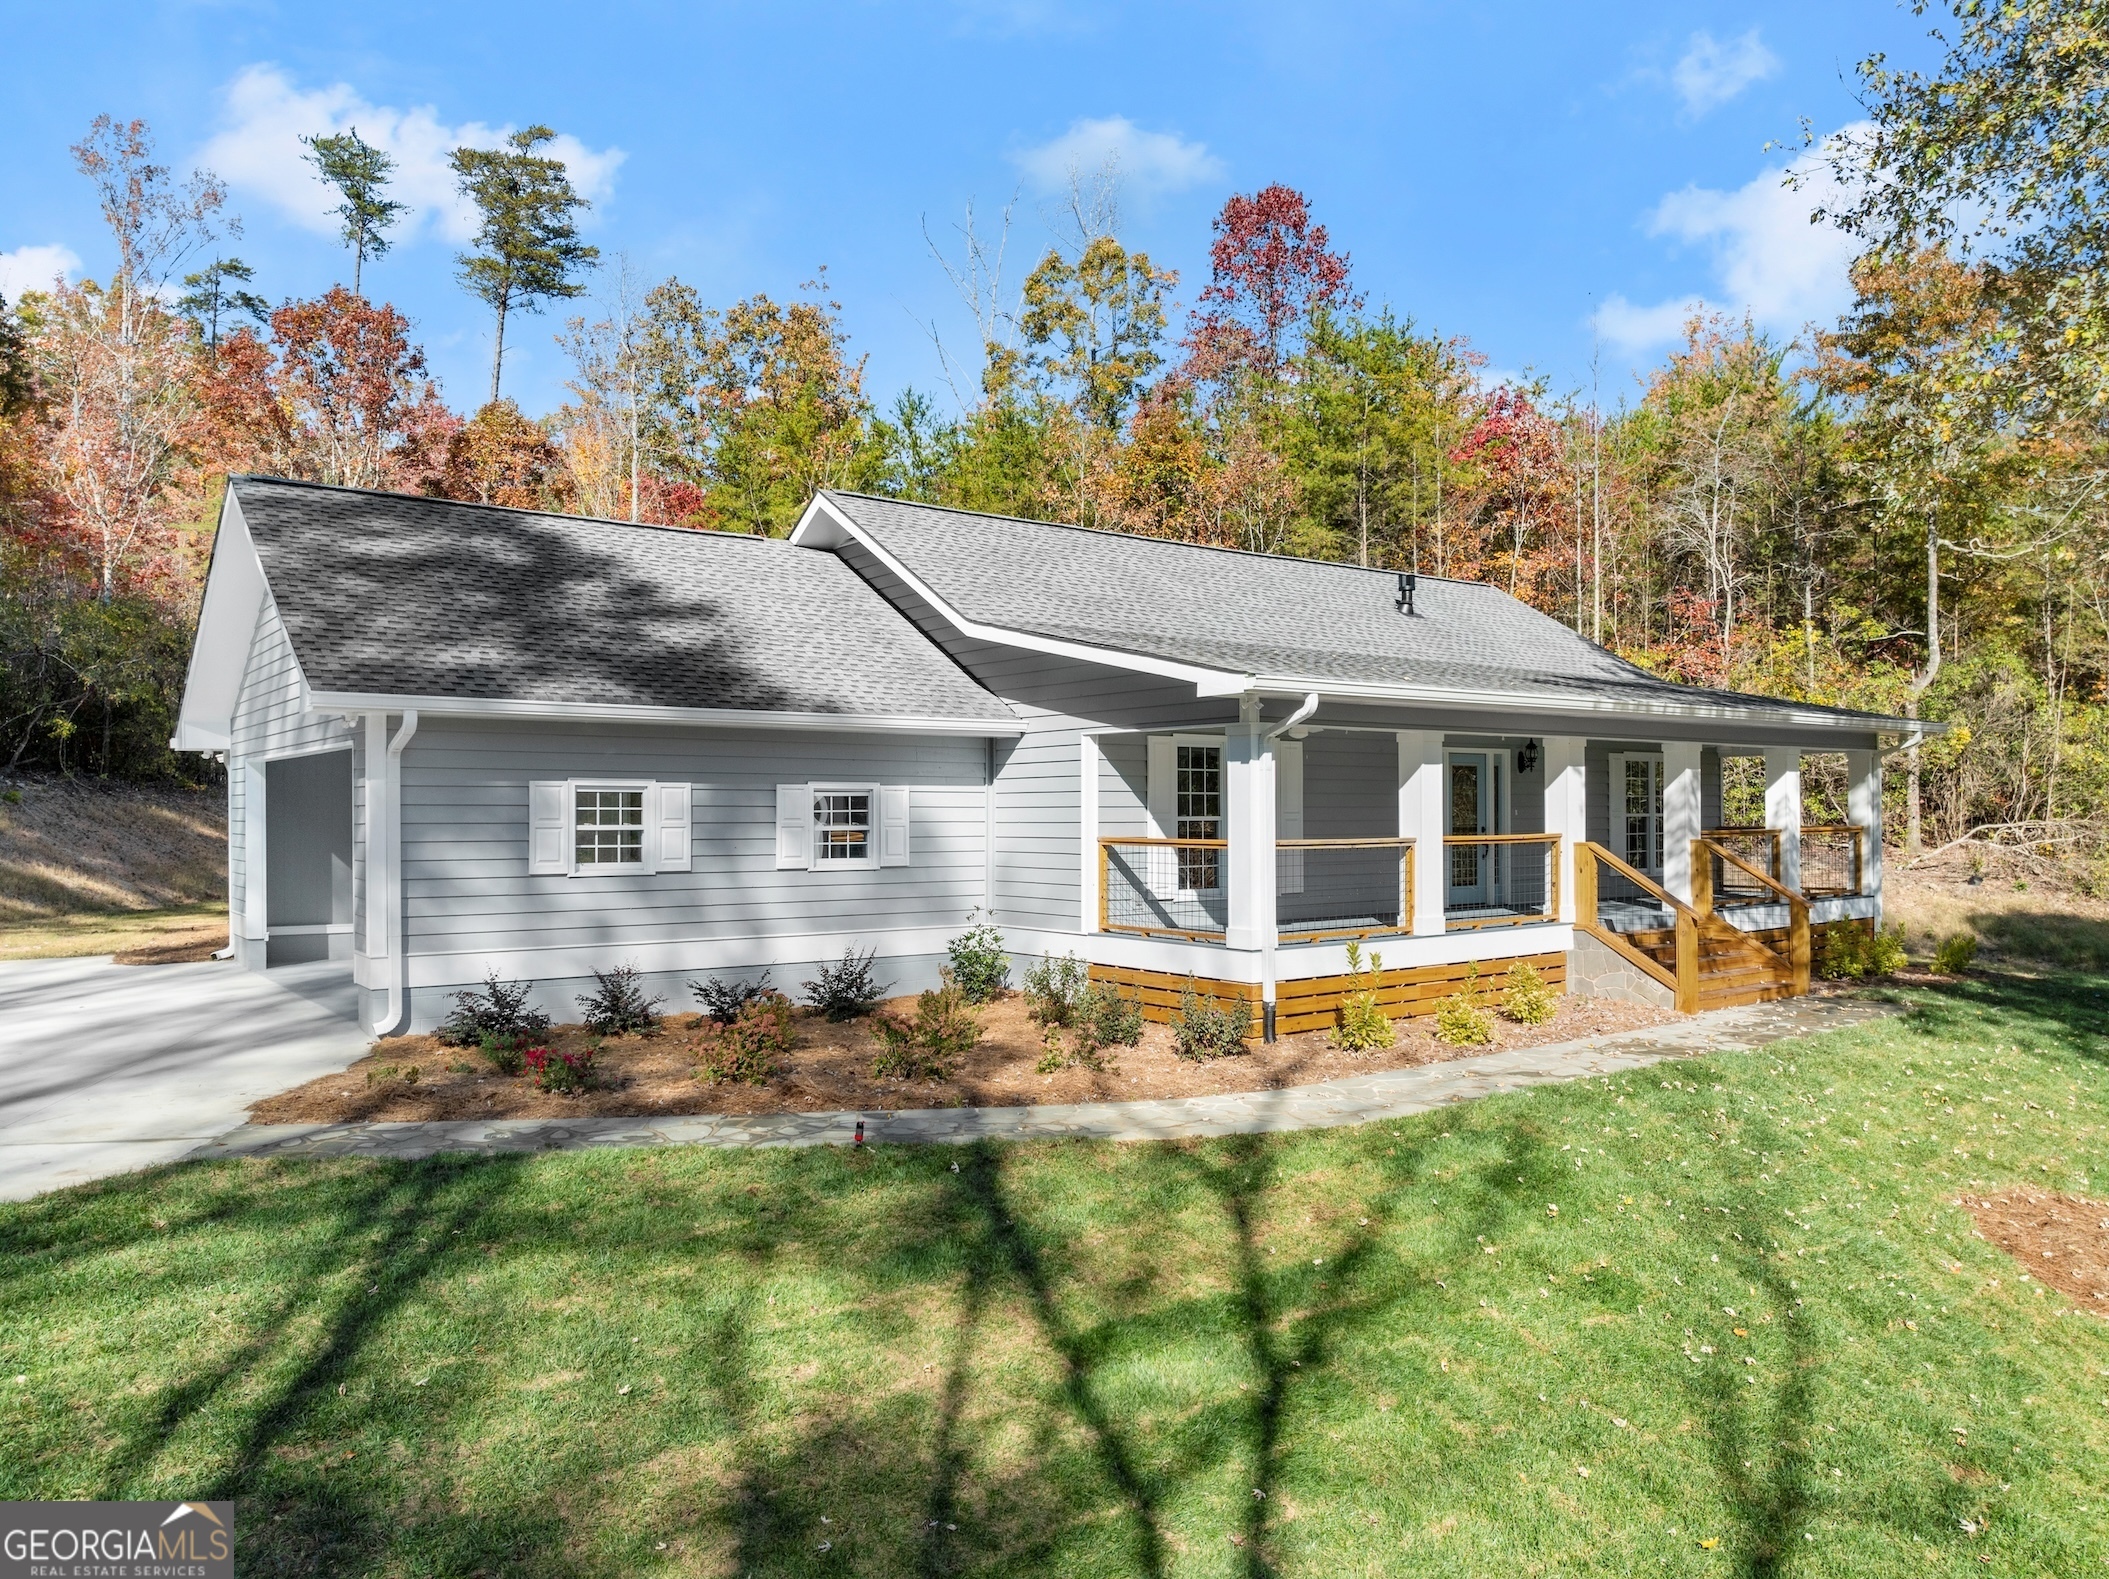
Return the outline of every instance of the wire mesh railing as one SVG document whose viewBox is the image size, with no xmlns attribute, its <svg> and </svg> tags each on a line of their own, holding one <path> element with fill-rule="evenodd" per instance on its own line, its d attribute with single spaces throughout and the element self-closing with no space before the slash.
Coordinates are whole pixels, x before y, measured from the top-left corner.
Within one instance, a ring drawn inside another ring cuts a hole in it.
<svg viewBox="0 0 2109 1579">
<path fill-rule="evenodd" d="M 1863 892 L 1865 828 L 1855 825 L 1804 825 L 1801 831 L 1801 892 L 1808 897 L 1854 896 Z"/>
<path fill-rule="evenodd" d="M 1411 931 L 1413 840 L 1399 838 L 1280 840 L 1276 844 L 1277 930 L 1282 941 L 1313 941 L 1325 938 L 1358 937 Z"/>
<path fill-rule="evenodd" d="M 1445 837 L 1446 927 L 1452 930 L 1525 924 L 1555 919 L 1559 908 L 1558 865 L 1559 834 L 1510 834 L 1506 835 L 1457 835 Z"/>
<path fill-rule="evenodd" d="M 1706 830 L 1702 836 L 1777 881 L 1781 874 L 1781 837 L 1778 830 L 1764 827 L 1726 827 Z M 1711 865 L 1712 891 L 1716 907 L 1777 903 L 1778 896 L 1741 867 L 1723 857 L 1719 850 L 1709 850 L 1704 855 Z"/>
<path fill-rule="evenodd" d="M 1228 841 L 1148 838 L 1101 838 L 1100 847 L 1099 921 L 1102 930 L 1203 939 L 1222 938 L 1228 923 Z"/>
</svg>

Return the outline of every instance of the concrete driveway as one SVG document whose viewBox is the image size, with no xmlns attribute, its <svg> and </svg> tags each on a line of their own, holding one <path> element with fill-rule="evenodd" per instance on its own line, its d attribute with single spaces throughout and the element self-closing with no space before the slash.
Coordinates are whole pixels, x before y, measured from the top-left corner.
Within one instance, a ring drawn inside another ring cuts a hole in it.
<svg viewBox="0 0 2109 1579">
<path fill-rule="evenodd" d="M 345 1066 L 370 1042 L 358 1025 L 348 966 L 343 962 L 289 967 L 258 974 L 225 962 L 128 968 L 106 957 L 0 963 L 0 1199 L 20 1200 L 51 1190 L 181 1157 L 245 1121 L 248 1102 Z"/>
</svg>

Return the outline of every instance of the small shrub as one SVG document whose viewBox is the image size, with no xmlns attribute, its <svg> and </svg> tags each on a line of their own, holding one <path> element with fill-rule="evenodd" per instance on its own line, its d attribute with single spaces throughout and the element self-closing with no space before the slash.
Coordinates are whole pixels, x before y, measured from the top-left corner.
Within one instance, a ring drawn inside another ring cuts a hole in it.
<svg viewBox="0 0 2109 1579">
<path fill-rule="evenodd" d="M 1089 987 L 1087 965 L 1072 954 L 1058 959 L 1044 955 L 1040 963 L 1029 968 L 1024 978 L 1024 989 L 1029 1017 L 1044 1027 L 1068 1027 L 1075 1022 Z"/>
<path fill-rule="evenodd" d="M 1907 967 L 1908 959 L 1901 927 L 1893 926 L 1876 933 L 1867 943 L 1866 955 L 1869 975 L 1886 975 Z"/>
<path fill-rule="evenodd" d="M 1098 1070 L 1108 1067 L 1103 1055 L 1108 1048 L 1134 1045 L 1140 1038 L 1144 1022 L 1141 1000 L 1124 997 L 1111 983 L 1088 984 L 1068 1012 L 1066 1044 L 1063 1025 L 1044 1020 L 1044 1051 L 1035 1068 L 1042 1074 L 1052 1073 L 1069 1064 L 1079 1064 Z"/>
<path fill-rule="evenodd" d="M 659 1027 L 660 1017 L 656 1011 L 663 997 L 645 995 L 638 970 L 634 966 L 625 965 L 608 972 L 593 971 L 597 986 L 593 992 L 576 996 L 576 1001 L 584 1012 L 583 1023 L 589 1031 L 601 1036 L 653 1032 Z"/>
<path fill-rule="evenodd" d="M 750 1003 L 764 996 L 782 997 L 771 987 L 771 973 L 765 970 L 757 980 L 728 982 L 716 977 L 704 982 L 689 981 L 687 985 L 694 996 L 702 1003 L 709 1018 L 720 1026 L 733 1024 Z"/>
<path fill-rule="evenodd" d="M 503 1035 L 486 1030 L 480 1037 L 480 1049 L 487 1060 L 499 1073 L 509 1076 L 518 1076 L 524 1068 L 523 1057 L 526 1046 L 536 1039 L 520 1035 Z"/>
<path fill-rule="evenodd" d="M 1476 965 L 1469 968 L 1465 985 L 1455 994 L 1446 999 L 1437 1011 L 1435 1036 L 1439 1041 L 1452 1046 L 1482 1045 L 1493 1041 L 1494 1015 L 1480 1003 Z"/>
<path fill-rule="evenodd" d="M 0 794 L 0 800 L 4 800 L 8 805 L 19 805 L 23 803 L 23 797 L 19 789 L 11 787 Z"/>
<path fill-rule="evenodd" d="M 1212 998 L 1202 999 L 1194 978 L 1189 975 L 1182 991 L 1180 1012 L 1172 1025 L 1177 1055 L 1200 1062 L 1245 1052 L 1245 1039 L 1251 1030 L 1252 1011 L 1250 1002 L 1242 997 L 1233 998 L 1227 1007 Z"/>
<path fill-rule="evenodd" d="M 1855 980 L 1888 974 L 1905 967 L 1908 962 L 1901 929 L 1892 927 L 1872 934 L 1852 924 L 1829 927 L 1822 935 L 1812 963 L 1816 974 L 1829 980 Z"/>
<path fill-rule="evenodd" d="M 920 993 L 913 1022 L 885 1011 L 873 1017 L 872 1028 L 883 1047 L 873 1066 L 875 1076 L 905 1079 L 942 1079 L 949 1076 L 958 1058 L 979 1042 L 982 1032 L 978 1013 L 948 967 L 941 970 L 941 986 Z"/>
<path fill-rule="evenodd" d="M 802 983 L 808 1003 L 832 1021 L 848 1021 L 870 1012 L 890 989 L 891 984 L 881 984 L 875 981 L 872 967 L 876 956 L 876 947 L 859 956 L 852 945 L 838 964 L 821 967 L 816 979 Z"/>
<path fill-rule="evenodd" d="M 453 994 L 454 1008 L 434 1033 L 446 1046 L 479 1047 L 486 1036 L 515 1039 L 521 1047 L 543 1038 L 551 1027 L 548 1015 L 526 1006 L 534 985 L 530 982 L 505 982 L 493 970 L 487 976 L 483 991 L 467 990 Z"/>
<path fill-rule="evenodd" d="M 405 1066 L 382 1065 L 367 1071 L 366 1082 L 369 1087 L 379 1084 L 399 1083 L 407 1087 L 413 1087 L 418 1084 L 421 1072 L 418 1065 L 413 1064 Z"/>
<path fill-rule="evenodd" d="M 971 1004 L 985 1004 L 1000 995 L 1009 985 L 1010 961 L 1001 930 L 992 923 L 984 922 L 968 929 L 948 944 L 952 973 Z"/>
<path fill-rule="evenodd" d="M 1979 945 L 1976 935 L 1966 932 L 1958 932 L 1941 941 L 1933 957 L 1932 968 L 1938 974 L 1953 976 L 1967 972 L 1973 964 Z"/>
<path fill-rule="evenodd" d="M 1557 1016 L 1558 998 L 1529 963 L 1518 961 L 1508 970 L 1501 1012 L 1515 1023 L 1530 1026 L 1544 1025 Z"/>
<path fill-rule="evenodd" d="M 776 1055 L 788 1052 L 797 1045 L 793 1007 L 789 999 L 774 991 L 764 991 L 747 999 L 731 1023 L 715 1030 L 698 1061 L 697 1077 L 713 1082 L 735 1080 L 759 1084 L 769 1079 Z"/>
<path fill-rule="evenodd" d="M 1347 945 L 1348 973 L 1362 979 L 1358 989 L 1343 994 L 1337 1013 L 1337 1021 L 1333 1035 L 1334 1045 L 1348 1051 L 1362 1052 L 1395 1045 L 1396 1032 L 1391 1020 L 1383 1013 L 1378 1000 L 1378 990 L 1381 984 L 1381 955 L 1373 951 L 1365 971 L 1359 941 L 1350 940 Z"/>
<path fill-rule="evenodd" d="M 600 1049 L 597 1042 L 581 1052 L 560 1052 L 544 1046 L 529 1047 L 522 1055 L 524 1065 L 538 1089 L 548 1093 L 572 1095 L 588 1089 L 592 1082 Z"/>
</svg>

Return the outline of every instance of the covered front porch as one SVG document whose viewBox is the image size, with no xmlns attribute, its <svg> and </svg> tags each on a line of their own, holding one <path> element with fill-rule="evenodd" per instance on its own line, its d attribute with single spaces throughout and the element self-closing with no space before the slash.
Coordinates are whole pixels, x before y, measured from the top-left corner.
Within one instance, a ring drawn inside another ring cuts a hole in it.
<svg viewBox="0 0 2109 1579">
<path fill-rule="evenodd" d="M 1456 730 L 1400 729 L 1334 722 L 1306 713 L 1275 724 L 1251 716 L 1217 731 L 1103 730 L 1083 737 L 1083 926 L 1093 964 L 1250 985 L 1271 1006 L 1281 984 L 1343 976 L 1349 941 L 1383 950 L 1387 972 L 1501 971 L 1514 958 L 1566 957 L 1581 930 L 1635 977 L 1643 996 L 1651 983 L 1683 1009 L 1734 991 L 1740 1001 L 1807 990 L 1810 927 L 1872 920 L 1880 912 L 1879 759 L 1873 750 L 1850 753 L 1852 822 L 1811 824 L 1802 819 L 1799 749 Z M 1764 825 L 1730 826 L 1721 819 L 1721 763 L 1738 755 L 1762 756 L 1767 776 Z"/>
</svg>

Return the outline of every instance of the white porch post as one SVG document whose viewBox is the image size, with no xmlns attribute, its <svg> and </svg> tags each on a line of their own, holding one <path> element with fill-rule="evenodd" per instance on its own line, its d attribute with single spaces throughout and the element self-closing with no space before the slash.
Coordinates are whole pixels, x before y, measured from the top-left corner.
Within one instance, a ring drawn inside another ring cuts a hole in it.
<svg viewBox="0 0 2109 1579">
<path fill-rule="evenodd" d="M 1447 852 L 1444 846 L 1443 735 L 1439 730 L 1398 731 L 1399 836 L 1414 840 L 1411 932 L 1415 935 L 1442 935 L 1446 929 Z"/>
<path fill-rule="evenodd" d="M 1878 751 L 1847 751 L 1849 822 L 1865 830 L 1862 893 L 1875 899 L 1875 924 L 1880 925 L 1882 917 L 1883 863 L 1882 834 L 1882 758 Z"/>
<path fill-rule="evenodd" d="M 1692 842 L 1703 833 L 1701 769 L 1702 745 L 1688 742 L 1663 743 L 1663 888 L 1686 905 L 1692 901 Z"/>
<path fill-rule="evenodd" d="M 1548 737 L 1541 744 L 1545 778 L 1544 831 L 1561 836 L 1557 854 L 1559 902 L 1558 920 L 1573 923 L 1577 918 L 1575 869 L 1577 846 L 1587 838 L 1586 766 L 1586 740 L 1576 737 Z"/>
<path fill-rule="evenodd" d="M 1275 818 L 1272 749 L 1255 717 L 1229 727 L 1224 766 L 1229 894 L 1225 946 L 1257 951 L 1274 943 L 1276 921 Z"/>
<path fill-rule="evenodd" d="M 371 711 L 365 715 L 366 733 L 364 756 L 365 777 L 364 800 L 366 822 L 364 888 L 368 987 L 380 985 L 386 980 L 380 969 L 390 954 L 388 887 L 389 855 L 389 808 L 387 788 L 387 719 L 385 713 Z"/>
<path fill-rule="evenodd" d="M 1080 851 L 1080 931 L 1089 934 L 1099 930 L 1101 865 L 1099 848 L 1101 748 L 1097 736 L 1087 733 L 1079 736 L 1080 779 L 1079 790 L 1081 844 Z M 988 838 L 994 847 L 993 772 L 990 777 L 991 804 L 988 816 Z M 989 860 L 993 872 L 993 847 Z M 995 749 L 992 741 L 991 759 Z"/>
<path fill-rule="evenodd" d="M 1764 751 L 1765 791 L 1765 824 L 1779 834 L 1780 868 L 1778 878 L 1783 885 L 1798 893 L 1801 887 L 1801 859 L 1800 830 L 1803 822 L 1800 749 L 1792 746 L 1772 746 Z"/>
</svg>

